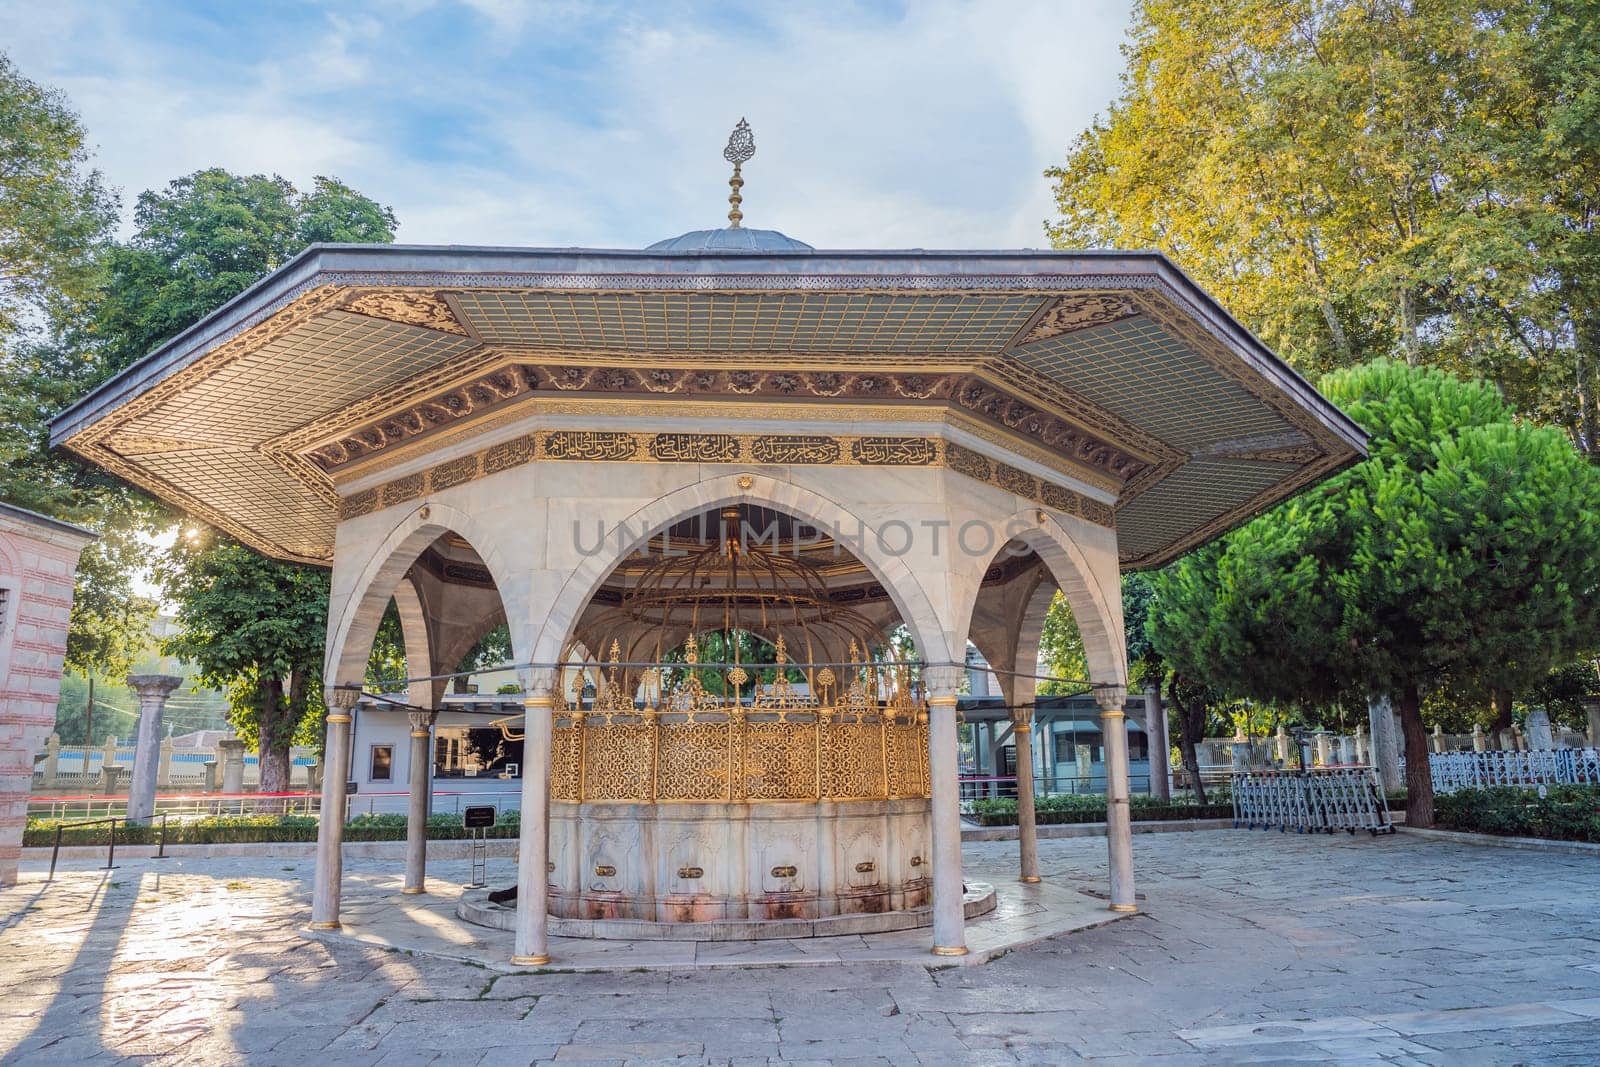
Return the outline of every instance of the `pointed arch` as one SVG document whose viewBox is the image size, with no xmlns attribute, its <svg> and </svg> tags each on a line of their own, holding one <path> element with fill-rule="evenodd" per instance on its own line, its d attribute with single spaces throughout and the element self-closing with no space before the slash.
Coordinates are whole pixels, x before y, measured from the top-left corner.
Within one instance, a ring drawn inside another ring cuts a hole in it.
<svg viewBox="0 0 1600 1067">
<path fill-rule="evenodd" d="M 1022 543 L 1041 559 L 1072 611 L 1083 639 L 1090 680 L 1098 685 L 1127 686 L 1127 663 L 1120 586 L 1120 573 L 1115 553 L 1097 552 L 1098 563 L 1052 515 L 1041 510 L 1031 509 L 1014 513 L 1003 526 L 1010 539 L 984 561 L 985 570 L 1014 542 Z M 972 594 L 961 616 L 969 630 L 977 604 L 981 584 Z M 1040 591 L 1033 589 L 1026 608 L 1031 611 L 1038 609 L 1034 601 Z"/>
<path fill-rule="evenodd" d="M 730 474 L 710 478 L 668 493 L 631 513 L 603 541 L 604 550 L 588 555 L 566 578 L 548 604 L 548 613 L 533 643 L 533 662 L 554 663 L 565 647 L 584 608 L 616 566 L 656 534 L 682 518 L 730 504 L 760 504 L 848 535 L 847 546 L 884 588 L 913 637 L 925 663 L 951 663 L 951 655 L 937 612 L 907 563 L 878 546 L 867 523 L 838 502 L 792 482 L 761 474 Z"/>
<path fill-rule="evenodd" d="M 448 533 L 464 539 L 481 558 L 495 585 L 510 627 L 514 659 L 524 661 L 529 649 L 526 612 L 517 609 L 526 598 L 522 587 L 511 580 L 513 571 L 492 534 L 469 514 L 447 505 L 431 502 L 417 507 L 397 523 L 366 560 L 349 588 L 349 593 L 330 605 L 328 648 L 324 676 L 330 685 L 347 685 L 361 682 L 376 630 L 389 599 L 396 595 L 405 575 L 427 547 Z M 412 677 L 433 672 L 416 670 L 407 663 Z M 408 637 L 407 650 L 410 654 L 412 640 Z"/>
</svg>

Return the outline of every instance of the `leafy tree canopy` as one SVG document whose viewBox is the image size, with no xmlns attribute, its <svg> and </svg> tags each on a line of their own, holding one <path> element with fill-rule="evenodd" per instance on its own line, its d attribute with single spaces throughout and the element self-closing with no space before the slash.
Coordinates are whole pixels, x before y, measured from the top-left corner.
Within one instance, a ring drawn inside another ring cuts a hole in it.
<svg viewBox="0 0 1600 1067">
<path fill-rule="evenodd" d="M 317 242 L 387 243 L 393 240 L 396 221 L 392 212 L 333 178 L 317 177 L 309 191 L 299 191 L 283 177 L 262 175 L 240 176 L 214 167 L 172 181 L 164 191 L 141 193 L 135 210 L 136 236 L 111 250 L 106 265 L 108 276 L 105 294 L 97 305 L 92 327 L 107 374 L 129 365 Z"/>
<path fill-rule="evenodd" d="M 36 321 L 91 293 L 96 281 L 95 253 L 116 221 L 117 206 L 114 196 L 104 187 L 99 172 L 89 168 L 84 128 L 61 94 L 26 79 L 4 53 L 0 53 L 0 265 L 0 341 L 8 341 L 33 317 Z"/>
<path fill-rule="evenodd" d="M 230 696 L 230 722 L 260 752 L 264 792 L 282 791 L 288 782 L 288 751 L 307 715 L 321 711 L 321 678 L 328 603 L 328 574 L 320 569 L 277 562 L 220 535 L 182 536 L 158 562 L 157 575 L 165 596 L 177 606 L 178 631 L 163 643 L 163 652 L 195 663 L 201 683 L 226 690 Z"/>
<path fill-rule="evenodd" d="M 1600 371 L 1600 122 L 1600 10 L 1589 0 L 1538 0 L 1510 5 L 1464 0 L 1417 4 L 1381 0 L 1143 0 L 1135 5 L 1121 96 L 1050 171 L 1061 216 L 1047 228 L 1057 245 L 1163 249 L 1235 314 L 1301 369 L 1317 373 L 1383 353 L 1496 381 L 1519 411 L 1564 427 L 1582 450 L 1600 457 L 1596 402 Z"/>
<path fill-rule="evenodd" d="M 1531 686 L 1583 648 L 1600 623 L 1600 474 L 1558 431 L 1506 421 L 1510 414 L 1484 385 L 1384 360 L 1324 376 L 1320 389 L 1373 428 L 1370 459 L 1152 576 L 1155 599 L 1147 627 L 1153 645 L 1178 673 L 1230 696 L 1322 706 L 1375 694 L 1393 694 L 1406 727 L 1411 817 L 1426 825 L 1432 814 L 1421 706 L 1424 691 L 1466 681 L 1509 688 Z"/>
</svg>

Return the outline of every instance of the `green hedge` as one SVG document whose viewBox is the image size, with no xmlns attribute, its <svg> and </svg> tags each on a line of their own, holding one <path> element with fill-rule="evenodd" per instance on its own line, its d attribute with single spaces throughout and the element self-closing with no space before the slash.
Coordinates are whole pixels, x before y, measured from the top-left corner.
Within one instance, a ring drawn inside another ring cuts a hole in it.
<svg viewBox="0 0 1600 1067">
<path fill-rule="evenodd" d="M 168 819 L 166 844 L 286 843 L 315 842 L 317 835 L 318 819 L 302 815 L 221 815 L 184 820 Z M 406 816 L 397 814 L 358 816 L 345 824 L 345 841 L 398 841 L 406 838 Z M 24 846 L 49 846 L 54 843 L 56 826 L 76 820 L 29 817 L 24 833 Z M 428 821 L 428 837 L 433 840 L 463 839 L 468 836 L 457 814 L 434 814 Z M 104 845 L 108 839 L 107 826 L 69 827 L 62 833 L 62 845 Z M 116 831 L 117 844 L 154 844 L 160 835 L 157 826 L 118 825 Z M 501 812 L 495 827 L 488 829 L 489 838 L 515 838 L 519 830 L 519 812 Z"/>
<path fill-rule="evenodd" d="M 1035 822 L 1040 825 L 1093 823 L 1105 820 L 1106 800 L 1104 796 L 1089 794 L 1066 794 L 1037 797 L 1035 803 Z M 1134 820 L 1149 821 L 1225 818 L 1233 816 L 1231 802 L 1200 804 L 1189 802 L 1167 802 L 1148 795 L 1137 794 L 1130 797 L 1130 809 Z M 978 799 L 972 802 L 970 817 L 984 827 L 1017 825 L 1017 802 L 1014 797 Z"/>
<path fill-rule="evenodd" d="M 1546 785 L 1546 797 L 1540 797 L 1536 788 L 1503 787 L 1468 789 L 1435 797 L 1435 824 L 1438 828 L 1490 834 L 1600 843 L 1600 786 L 1588 785 Z"/>
</svg>

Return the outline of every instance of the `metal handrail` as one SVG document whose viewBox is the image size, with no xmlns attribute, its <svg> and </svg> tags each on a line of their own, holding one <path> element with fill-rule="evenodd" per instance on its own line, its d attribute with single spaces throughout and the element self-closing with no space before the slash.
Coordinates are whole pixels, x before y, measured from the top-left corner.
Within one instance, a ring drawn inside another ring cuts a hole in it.
<svg viewBox="0 0 1600 1067">
<path fill-rule="evenodd" d="M 56 827 L 47 882 L 53 880 L 58 860 L 64 829 L 108 824 L 108 848 L 107 863 L 100 869 L 105 870 L 115 869 L 114 859 L 116 824 L 132 822 L 126 815 L 96 819 L 81 820 L 68 823 L 58 823 Z M 167 832 L 167 813 L 160 813 L 152 817 L 160 820 L 160 827 L 156 859 L 166 859 L 164 851 Z"/>
</svg>

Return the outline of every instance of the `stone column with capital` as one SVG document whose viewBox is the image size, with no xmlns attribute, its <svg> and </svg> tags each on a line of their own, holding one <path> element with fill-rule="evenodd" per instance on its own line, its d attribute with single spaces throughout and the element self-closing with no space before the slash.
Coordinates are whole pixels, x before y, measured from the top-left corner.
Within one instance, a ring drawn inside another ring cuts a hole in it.
<svg viewBox="0 0 1600 1067">
<path fill-rule="evenodd" d="M 1025 884 L 1035 884 L 1041 881 L 1039 872 L 1033 767 L 1032 736 L 1032 707 L 1018 707 L 1012 710 L 1013 732 L 1016 748 L 1016 763 L 1019 841 L 1019 880 Z"/>
<path fill-rule="evenodd" d="M 430 741 L 432 728 L 438 712 L 414 711 L 409 713 L 410 735 L 408 778 L 408 811 L 406 864 L 403 894 L 417 895 L 425 892 L 427 836 L 427 821 L 431 783 Z"/>
<path fill-rule="evenodd" d="M 513 963 L 520 966 L 544 966 L 550 963 L 548 935 L 549 849 L 549 805 L 552 732 L 558 681 L 554 670 L 533 670 L 523 677 L 525 717 L 518 864 L 518 894 Z"/>
<path fill-rule="evenodd" d="M 1474 724 L 1472 734 L 1472 743 L 1474 752 L 1483 752 L 1487 750 L 1487 739 L 1481 724 Z"/>
<path fill-rule="evenodd" d="M 1591 696 L 1585 699 L 1585 705 L 1587 724 L 1587 738 L 1589 745 L 1600 747 L 1600 698 Z"/>
<path fill-rule="evenodd" d="M 928 667 L 922 674 L 928 712 L 933 870 L 933 954 L 943 956 L 962 956 L 968 952 L 965 944 L 958 759 L 957 754 L 957 710 L 960 667 Z"/>
<path fill-rule="evenodd" d="M 127 817 L 130 822 L 148 823 L 154 814 L 161 740 L 161 722 L 165 704 L 172 691 L 182 684 L 182 677 L 162 675 L 129 675 L 126 680 L 128 686 L 135 691 L 140 705 L 134 761 L 130 780 Z"/>
<path fill-rule="evenodd" d="M 1171 801 L 1171 783 L 1170 746 L 1167 715 L 1161 699 L 1159 687 L 1148 685 L 1144 691 L 1145 707 L 1144 727 L 1146 732 L 1150 771 L 1150 790 L 1153 796 L 1163 801 Z"/>
<path fill-rule="evenodd" d="M 1119 912 L 1137 911 L 1131 842 L 1131 815 L 1129 807 L 1129 774 L 1127 729 L 1124 708 L 1127 690 L 1122 686 L 1098 686 L 1093 693 L 1100 710 L 1101 733 L 1105 756 L 1107 791 L 1107 834 L 1110 875 L 1110 909 Z"/>
<path fill-rule="evenodd" d="M 352 713 L 360 698 L 360 690 L 329 687 L 324 695 L 327 708 L 324 759 L 326 770 L 323 776 L 317 843 L 317 860 L 313 892 L 312 929 L 327 930 L 340 928 L 339 915 L 342 881 L 342 842 L 344 829 L 351 736 Z"/>
</svg>

